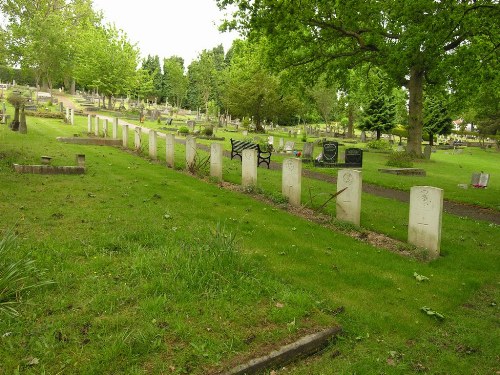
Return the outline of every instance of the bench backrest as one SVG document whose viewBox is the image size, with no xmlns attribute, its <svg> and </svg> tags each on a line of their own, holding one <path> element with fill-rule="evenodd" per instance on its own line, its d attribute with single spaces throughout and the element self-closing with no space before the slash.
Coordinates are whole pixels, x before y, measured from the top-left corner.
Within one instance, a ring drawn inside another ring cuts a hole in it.
<svg viewBox="0 0 500 375">
<path fill-rule="evenodd" d="M 238 152 L 243 150 L 246 149 L 253 149 L 257 150 L 259 149 L 259 145 L 251 142 L 245 141 L 240 141 L 231 139 L 231 142 L 233 150 Z"/>
</svg>

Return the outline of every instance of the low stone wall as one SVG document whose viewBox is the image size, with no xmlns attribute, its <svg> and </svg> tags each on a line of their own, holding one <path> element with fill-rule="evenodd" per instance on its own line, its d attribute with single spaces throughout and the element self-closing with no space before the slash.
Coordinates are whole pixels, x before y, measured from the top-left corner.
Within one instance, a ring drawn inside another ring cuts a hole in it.
<svg viewBox="0 0 500 375">
<path fill-rule="evenodd" d="M 57 140 L 64 143 L 74 144 L 91 145 L 115 146 L 122 146 L 122 140 L 118 139 L 96 138 L 90 138 L 70 137 L 57 137 Z"/>
<path fill-rule="evenodd" d="M 39 174 L 47 174 L 51 175 L 60 174 L 70 175 L 81 174 L 85 174 L 85 167 L 81 166 L 59 166 L 37 165 L 24 165 L 14 164 L 14 168 L 16 172 L 20 173 Z"/>
</svg>

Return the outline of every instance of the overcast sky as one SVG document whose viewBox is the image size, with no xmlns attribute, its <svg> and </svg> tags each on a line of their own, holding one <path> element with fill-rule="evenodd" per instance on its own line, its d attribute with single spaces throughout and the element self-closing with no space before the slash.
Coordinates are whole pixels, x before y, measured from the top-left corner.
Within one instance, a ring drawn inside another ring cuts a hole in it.
<svg viewBox="0 0 500 375">
<path fill-rule="evenodd" d="M 226 53 L 236 37 L 237 33 L 220 33 L 217 28 L 225 14 L 219 10 L 214 0 L 141 0 L 137 1 L 123 0 L 93 0 L 95 10 L 103 10 L 105 22 L 115 23 L 116 27 L 126 32 L 130 41 L 137 44 L 141 52 L 142 58 L 148 55 L 159 55 L 161 63 L 166 57 L 177 56 L 184 58 L 186 68 L 204 49 L 211 49 L 222 43 Z"/>
</svg>

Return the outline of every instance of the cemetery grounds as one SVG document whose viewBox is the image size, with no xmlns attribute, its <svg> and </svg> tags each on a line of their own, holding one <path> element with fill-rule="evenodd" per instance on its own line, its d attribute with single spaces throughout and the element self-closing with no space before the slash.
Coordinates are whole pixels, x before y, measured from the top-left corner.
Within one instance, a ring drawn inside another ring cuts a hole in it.
<svg viewBox="0 0 500 375">
<path fill-rule="evenodd" d="M 2 235 L 14 231 L 15 241 L 2 255 L 3 266 L 27 259 L 35 260 L 39 279 L 27 278 L 26 283 L 49 279 L 52 283 L 21 293 L 14 308 L 19 315 L 0 316 L 0 374 L 52 374 L 197 374 L 218 373 L 324 327 L 342 325 L 343 333 L 319 355 L 276 370 L 282 374 L 413 373 L 493 374 L 500 372 L 499 313 L 499 226 L 493 223 L 444 213 L 440 259 L 425 262 L 426 254 L 406 244 L 408 204 L 363 193 L 361 228 L 335 221 L 335 203 L 319 208 L 336 188 L 329 182 L 307 178 L 303 180 L 302 201 L 310 211 L 291 210 L 282 196 L 280 171 L 260 169 L 257 187 L 243 191 L 237 188 L 241 181 L 241 162 L 224 158 L 224 184 L 184 172 L 184 146 L 177 143 L 175 168 L 166 168 L 160 151 L 158 162 L 119 148 L 62 144 L 55 137 L 86 133 L 86 118 L 78 116 L 74 127 L 57 120 L 28 118 L 28 135 L 17 134 L 0 124 L 0 206 Z M 382 176 L 376 169 L 386 161 L 383 154 L 368 152 L 364 155 L 363 180 L 404 190 L 417 183 L 444 188 L 445 198 L 499 210 L 499 153 L 492 150 L 469 149 L 461 155 L 438 153 L 418 167 L 426 169 L 427 177 Z M 77 154 L 86 153 L 86 174 L 72 176 L 15 174 L 11 164 L 38 164 L 41 155 L 52 155 L 54 165 L 73 165 Z M 487 189 L 459 189 L 456 184 L 469 182 L 471 172 L 485 170 L 492 175 Z M 388 236 L 397 244 L 388 246 L 383 240 L 376 247 L 364 240 L 373 232 Z M 272 161 L 282 161 L 287 155 L 273 155 Z M 203 175 L 204 167 L 201 162 L 196 174 Z M 225 151 L 233 133 L 223 141 Z M 320 172 L 333 175 L 337 170 L 327 169 Z M 199 150 L 199 161 L 207 155 Z M 160 139 L 158 149 L 165 150 Z"/>
</svg>

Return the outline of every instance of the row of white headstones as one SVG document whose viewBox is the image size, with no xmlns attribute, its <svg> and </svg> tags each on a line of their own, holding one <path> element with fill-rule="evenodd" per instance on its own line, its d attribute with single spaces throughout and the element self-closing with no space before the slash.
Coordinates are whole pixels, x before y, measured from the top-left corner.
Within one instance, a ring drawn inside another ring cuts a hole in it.
<svg viewBox="0 0 500 375">
<path fill-rule="evenodd" d="M 435 187 L 427 186 L 413 186 L 410 191 L 410 200 L 408 230 L 408 242 L 419 248 L 427 249 L 431 258 L 437 258 L 440 253 L 443 201 L 443 190 Z M 339 169 L 337 179 L 336 218 L 360 226 L 362 186 L 362 172 L 355 169 Z M 129 128 L 134 128 L 134 149 L 141 149 L 141 134 L 146 132 L 149 136 L 149 156 L 153 159 L 157 159 L 157 137 L 164 138 L 166 142 L 166 162 L 169 167 L 174 167 L 175 135 L 162 133 L 144 127 L 127 124 L 122 124 L 122 141 L 123 147 L 127 148 L 129 141 Z M 301 206 L 302 162 L 300 158 L 286 158 L 282 165 L 282 195 L 286 197 L 292 206 Z M 257 186 L 258 155 L 256 150 L 247 149 L 242 151 L 242 187 L 253 187 Z M 223 151 L 221 143 L 212 143 L 210 149 L 210 176 L 222 181 Z M 186 140 L 186 169 L 196 162 L 197 149 L 196 138 L 188 136 Z M 102 135 L 107 136 L 108 126 L 108 120 L 104 119 L 102 133 L 99 132 L 99 117 L 96 116 L 94 130 L 96 136 Z M 118 131 L 118 119 L 114 118 L 112 124 L 112 137 L 116 139 Z M 88 120 L 88 132 L 92 134 L 92 122 L 90 114 Z"/>
</svg>

